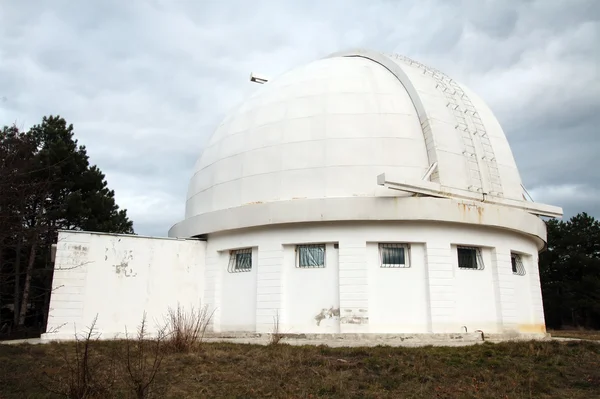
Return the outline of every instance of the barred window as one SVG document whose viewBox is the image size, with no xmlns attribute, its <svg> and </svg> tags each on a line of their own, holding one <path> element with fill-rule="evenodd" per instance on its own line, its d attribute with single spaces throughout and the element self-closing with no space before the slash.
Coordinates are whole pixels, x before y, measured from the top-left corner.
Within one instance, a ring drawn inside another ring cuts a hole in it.
<svg viewBox="0 0 600 399">
<path fill-rule="evenodd" d="M 250 272 L 252 268 L 252 248 L 247 248 L 243 249 L 234 250 L 230 251 L 230 256 L 228 270 L 230 273 L 245 272 Z"/>
<path fill-rule="evenodd" d="M 513 274 L 522 276 L 525 275 L 525 269 L 523 264 L 521 255 L 516 253 L 511 253 L 511 262 L 512 270 Z"/>
<path fill-rule="evenodd" d="M 301 268 L 325 268 L 325 244 L 315 244 L 313 245 L 298 245 L 296 249 L 297 254 L 297 258 L 296 267 Z"/>
<path fill-rule="evenodd" d="M 458 265 L 460 269 L 483 270 L 484 268 L 483 257 L 482 259 L 481 249 L 476 247 L 457 246 Z"/>
<path fill-rule="evenodd" d="M 380 261 L 380 268 L 406 268 L 410 267 L 409 263 L 408 250 L 408 245 L 404 244 L 390 243 L 379 243 Z"/>
</svg>

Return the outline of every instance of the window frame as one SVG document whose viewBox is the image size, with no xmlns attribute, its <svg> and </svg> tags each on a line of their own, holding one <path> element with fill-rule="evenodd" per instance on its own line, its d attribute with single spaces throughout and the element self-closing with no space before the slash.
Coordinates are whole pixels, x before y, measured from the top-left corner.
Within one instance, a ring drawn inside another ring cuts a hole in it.
<svg viewBox="0 0 600 399">
<path fill-rule="evenodd" d="M 305 269 L 315 269 L 326 268 L 327 246 L 326 244 L 322 244 L 300 244 L 296 245 L 295 250 L 296 254 L 295 255 L 296 260 L 295 262 L 296 268 Z M 312 248 L 322 248 L 323 253 L 322 254 L 323 259 L 322 260 L 322 264 L 308 265 L 310 264 L 302 264 L 303 258 L 301 254 L 303 250 Z"/>
<path fill-rule="evenodd" d="M 526 273 L 525 267 L 523 261 L 523 255 L 519 253 L 513 252 L 511 252 L 511 268 L 513 275 L 524 276 Z"/>
<path fill-rule="evenodd" d="M 253 252 L 252 248 L 242 248 L 229 251 L 230 255 L 228 266 L 228 272 L 231 273 L 252 272 Z M 243 259 L 249 259 L 249 265 L 243 265 L 242 262 Z"/>
<path fill-rule="evenodd" d="M 481 247 L 462 245 L 457 245 L 456 247 L 458 268 L 461 270 L 485 270 L 485 265 L 483 259 L 482 253 L 482 249 Z M 461 266 L 461 251 L 466 251 L 464 250 L 475 251 L 475 267 L 469 267 Z"/>
<path fill-rule="evenodd" d="M 395 243 L 385 242 L 378 244 L 379 256 L 379 262 L 380 268 L 389 269 L 405 269 L 411 267 L 410 256 L 410 245 L 406 243 Z M 403 251 L 402 256 L 405 263 L 384 263 L 385 256 L 384 254 L 385 250 L 389 250 L 390 249 L 402 249 Z"/>
</svg>

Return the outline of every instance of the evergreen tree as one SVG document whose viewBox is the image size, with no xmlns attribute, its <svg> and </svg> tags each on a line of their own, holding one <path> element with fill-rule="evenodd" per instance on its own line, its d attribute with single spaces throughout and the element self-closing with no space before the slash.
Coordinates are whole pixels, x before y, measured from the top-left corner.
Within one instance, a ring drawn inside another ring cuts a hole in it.
<svg viewBox="0 0 600 399">
<path fill-rule="evenodd" d="M 540 255 L 540 275 L 544 303 L 546 322 L 548 326 L 555 328 L 566 326 L 575 327 L 600 328 L 600 222 L 584 212 L 577 215 L 565 222 L 552 219 L 547 222 L 548 238 L 548 249 Z"/>
<path fill-rule="evenodd" d="M 113 191 L 108 189 L 105 177 L 98 167 L 90 164 L 85 147 L 80 145 L 74 137 L 73 126 L 58 116 L 43 117 L 42 123 L 33 127 L 27 132 L 21 132 L 15 127 L 5 127 L 0 133 L 0 309 L 4 309 L 4 315 L 0 312 L 0 332 L 9 324 L 5 312 L 9 304 L 12 310 L 10 325 L 22 327 L 37 320 L 39 327 L 44 328 L 51 286 L 52 270 L 49 257 L 51 245 L 56 242 L 58 229 L 120 233 L 133 233 L 133 224 L 128 218 L 125 210 L 120 210 L 115 201 Z"/>
</svg>

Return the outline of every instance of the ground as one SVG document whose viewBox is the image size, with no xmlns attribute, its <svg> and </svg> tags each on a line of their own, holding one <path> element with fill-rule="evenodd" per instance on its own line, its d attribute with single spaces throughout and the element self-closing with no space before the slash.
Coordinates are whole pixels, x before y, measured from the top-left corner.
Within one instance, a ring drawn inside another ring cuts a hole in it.
<svg viewBox="0 0 600 399">
<path fill-rule="evenodd" d="M 578 330 L 548 330 L 552 337 L 559 338 L 565 338 L 580 339 L 587 340 L 600 341 L 600 331 L 596 330 L 587 330 L 582 329 Z"/>
<path fill-rule="evenodd" d="M 594 342 L 574 341 L 532 341 L 526 342 L 487 343 L 458 347 L 378 347 L 333 348 L 322 346 L 299 346 L 280 344 L 272 346 L 225 343 L 204 343 L 200 350 L 190 353 L 166 352 L 152 388 L 156 398 L 216 397 L 221 398 L 315 398 L 319 397 L 420 398 L 600 398 L 600 345 Z M 53 380 L 66 375 L 64 355 L 73 355 L 74 343 L 53 343 L 44 345 L 0 345 L 0 398 L 60 397 L 49 392 L 59 386 Z M 99 397 L 136 397 L 127 387 L 131 380 L 122 364 L 109 362 L 115 353 L 126 354 L 126 343 L 122 341 L 100 341 L 91 343 L 91 354 L 94 360 L 104 360 L 93 370 L 98 379 L 108 378 L 108 366 L 117 371 L 111 378 L 110 394 L 104 393 Z"/>
</svg>

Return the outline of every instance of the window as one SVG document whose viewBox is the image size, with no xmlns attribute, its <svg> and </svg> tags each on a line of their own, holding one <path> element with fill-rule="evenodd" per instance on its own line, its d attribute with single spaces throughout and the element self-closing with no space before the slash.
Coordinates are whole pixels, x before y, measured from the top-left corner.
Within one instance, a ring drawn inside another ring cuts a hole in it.
<svg viewBox="0 0 600 399">
<path fill-rule="evenodd" d="M 325 268 L 325 244 L 317 244 L 315 245 L 298 245 L 296 249 L 297 255 L 297 260 L 296 265 L 300 268 Z"/>
<path fill-rule="evenodd" d="M 511 262 L 512 270 L 513 274 L 522 276 L 525 275 L 525 269 L 523 264 L 521 255 L 516 253 L 511 253 Z"/>
<path fill-rule="evenodd" d="M 408 245 L 404 244 L 388 243 L 379 243 L 380 260 L 381 268 L 409 268 L 408 249 Z"/>
<path fill-rule="evenodd" d="M 481 253 L 481 249 L 476 247 L 471 247 L 457 246 L 458 265 L 460 269 L 482 270 L 484 269 L 484 265 Z"/>
<path fill-rule="evenodd" d="M 230 257 L 228 269 L 228 272 L 232 273 L 243 272 L 250 272 L 252 268 L 252 248 L 242 249 L 234 250 L 230 251 Z"/>
</svg>

